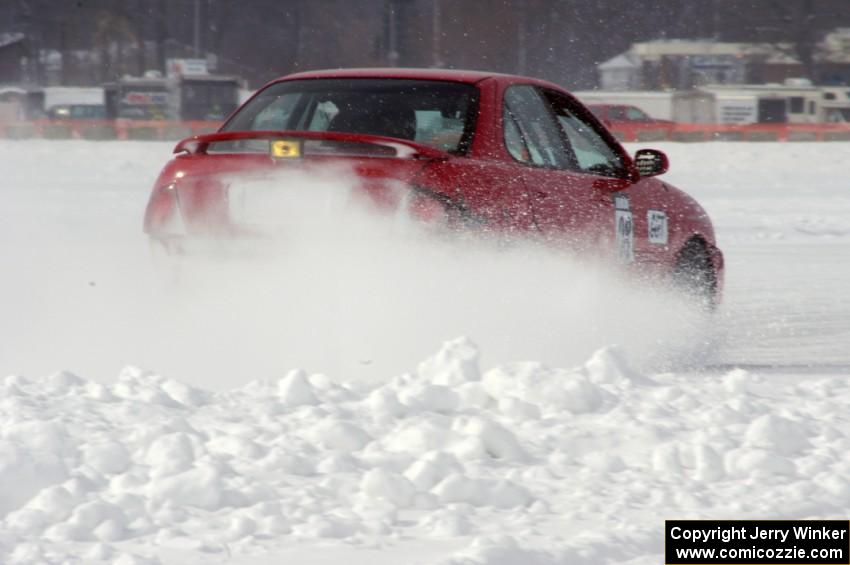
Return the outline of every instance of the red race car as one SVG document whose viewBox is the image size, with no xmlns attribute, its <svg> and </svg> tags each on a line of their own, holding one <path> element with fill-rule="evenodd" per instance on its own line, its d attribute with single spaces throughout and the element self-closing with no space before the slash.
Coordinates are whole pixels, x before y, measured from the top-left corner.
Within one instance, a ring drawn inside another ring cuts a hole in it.
<svg viewBox="0 0 850 565">
<path fill-rule="evenodd" d="M 625 140 L 658 139 L 669 139 L 676 125 L 674 121 L 653 118 L 636 106 L 620 104 L 587 104 L 588 109 L 598 118 L 613 132 Z"/>
<path fill-rule="evenodd" d="M 193 240 L 246 238 L 254 230 L 233 207 L 251 196 L 232 179 L 239 175 L 273 175 L 276 170 L 307 171 L 343 165 L 355 172 L 359 191 L 379 209 L 407 206 L 416 218 L 452 227 L 506 235 L 524 234 L 570 246 L 578 251 L 612 256 L 639 269 L 668 276 L 693 290 L 713 305 L 719 297 L 724 263 L 710 221 L 703 209 L 684 192 L 655 178 L 668 170 L 668 158 L 658 150 L 640 149 L 632 159 L 599 120 L 575 98 L 554 84 L 532 78 L 471 71 L 392 69 L 358 69 L 298 73 L 270 82 L 240 107 L 216 133 L 188 138 L 178 143 L 175 157 L 166 165 L 155 184 L 145 213 L 144 228 L 154 244 L 179 253 Z"/>
<path fill-rule="evenodd" d="M 604 122 L 616 123 L 625 122 L 631 124 L 640 124 L 664 126 L 673 126 L 675 122 L 667 120 L 653 118 L 636 106 L 620 104 L 588 104 L 587 106 L 598 118 Z"/>
</svg>

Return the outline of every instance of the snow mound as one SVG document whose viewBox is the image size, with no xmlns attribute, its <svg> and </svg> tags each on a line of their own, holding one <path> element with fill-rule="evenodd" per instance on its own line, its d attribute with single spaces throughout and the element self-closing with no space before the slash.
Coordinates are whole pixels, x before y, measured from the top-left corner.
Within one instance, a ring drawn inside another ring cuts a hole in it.
<svg viewBox="0 0 850 565">
<path fill-rule="evenodd" d="M 850 511 L 848 414 L 850 383 L 842 378 L 783 385 L 736 368 L 720 378 L 639 374 L 616 346 L 599 350 L 583 365 L 565 370 L 528 361 L 481 370 L 476 345 L 464 337 L 446 343 L 413 371 L 376 385 L 348 384 L 301 370 L 225 392 L 204 391 L 137 368 L 125 368 L 113 385 L 102 385 L 65 372 L 34 380 L 8 376 L 0 389 L 0 563 L 60 563 L 72 555 L 88 562 L 157 563 L 177 547 L 182 555 L 250 555 L 287 546 L 341 543 L 354 548 L 386 547 L 408 540 L 446 540 L 458 551 L 440 558 L 444 564 L 607 563 L 660 554 L 662 516 L 783 516 L 845 515 Z"/>
</svg>

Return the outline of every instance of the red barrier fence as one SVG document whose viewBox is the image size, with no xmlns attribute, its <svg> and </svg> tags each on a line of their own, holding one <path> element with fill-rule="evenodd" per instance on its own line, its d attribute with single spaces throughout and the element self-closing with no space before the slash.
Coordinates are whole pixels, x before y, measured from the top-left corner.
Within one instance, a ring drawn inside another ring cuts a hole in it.
<svg viewBox="0 0 850 565">
<path fill-rule="evenodd" d="M 718 124 L 687 124 L 681 123 L 669 125 L 639 124 L 619 122 L 608 126 L 621 141 L 632 142 L 670 141 L 699 142 L 720 140 L 725 141 L 850 141 L 850 124 L 760 124 L 740 125 Z M 198 121 L 85 120 L 38 120 L 29 122 L 12 122 L 0 123 L 0 138 L 13 139 L 78 139 L 101 140 L 158 140 L 175 141 L 189 136 L 212 132 L 218 129 L 220 122 Z"/>
<path fill-rule="evenodd" d="M 850 141 L 850 124 L 753 124 L 743 125 L 721 124 L 690 124 L 680 123 L 669 125 L 639 124 L 621 123 L 610 124 L 609 129 L 622 141 L 630 142 L 659 141 L 665 140 L 689 142 L 720 141 Z"/>
</svg>

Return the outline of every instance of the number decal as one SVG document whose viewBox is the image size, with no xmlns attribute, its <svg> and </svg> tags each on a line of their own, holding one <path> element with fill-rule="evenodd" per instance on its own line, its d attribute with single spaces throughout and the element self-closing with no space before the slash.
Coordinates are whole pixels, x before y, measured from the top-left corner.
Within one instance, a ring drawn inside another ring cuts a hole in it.
<svg viewBox="0 0 850 565">
<path fill-rule="evenodd" d="M 661 245 L 667 245 L 668 241 L 668 220 L 665 212 L 656 210 L 648 210 L 647 214 L 648 238 L 650 243 Z"/>
<path fill-rule="evenodd" d="M 617 250 L 618 259 L 626 263 L 634 262 L 634 224 L 628 196 L 618 193 L 613 195 L 615 206 L 615 223 Z"/>
</svg>

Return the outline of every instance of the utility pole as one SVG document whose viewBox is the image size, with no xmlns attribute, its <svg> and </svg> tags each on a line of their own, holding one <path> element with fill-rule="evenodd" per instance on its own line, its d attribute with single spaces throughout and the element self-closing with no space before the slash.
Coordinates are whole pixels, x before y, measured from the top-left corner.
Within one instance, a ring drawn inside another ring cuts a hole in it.
<svg viewBox="0 0 850 565">
<path fill-rule="evenodd" d="M 194 39 L 193 44 L 194 54 L 195 58 L 200 58 L 200 11 L 201 13 L 200 2 L 202 0 L 194 0 L 194 18 L 193 35 Z"/>
<path fill-rule="evenodd" d="M 386 55 L 389 67 L 396 67 L 399 59 L 398 46 L 397 14 L 395 0 L 385 0 L 384 8 L 385 12 L 387 51 Z"/>
<path fill-rule="evenodd" d="M 159 0 L 154 8 L 155 22 L 156 65 L 164 77 L 167 73 L 166 64 L 166 42 L 168 33 L 167 24 L 167 13 L 166 0 Z"/>
<path fill-rule="evenodd" d="M 517 20 L 517 68 L 518 74 L 526 74 L 527 60 L 526 31 L 526 11 L 521 0 L 517 0 L 518 7 L 517 11 L 518 15 Z"/>
<path fill-rule="evenodd" d="M 441 68 L 445 65 L 442 60 L 441 53 L 442 16 L 441 9 L 440 0 L 433 0 L 432 17 L 432 62 L 431 64 L 433 68 Z"/>
<path fill-rule="evenodd" d="M 62 86 L 66 86 L 70 83 L 69 79 L 70 75 L 70 70 L 71 60 L 70 51 L 68 47 L 67 30 L 67 24 L 63 22 L 59 24 L 59 39 L 60 43 L 61 63 L 60 83 Z"/>
</svg>

